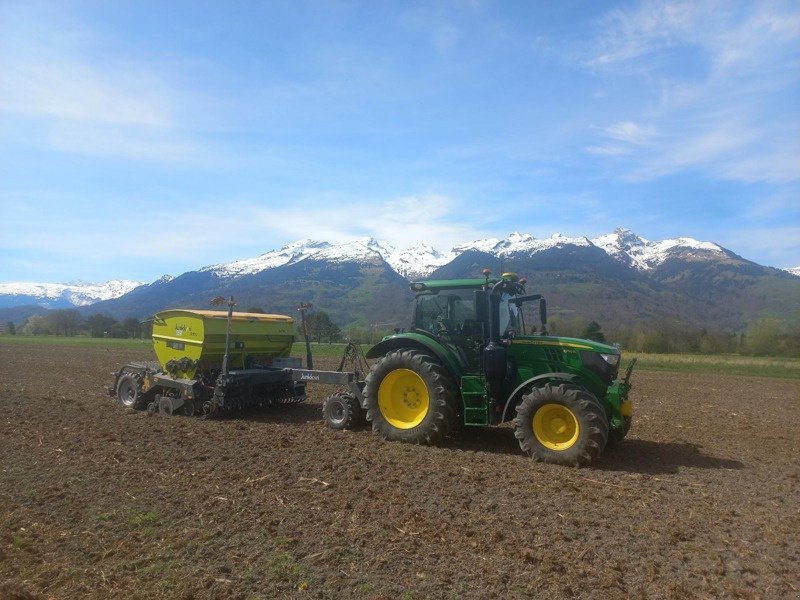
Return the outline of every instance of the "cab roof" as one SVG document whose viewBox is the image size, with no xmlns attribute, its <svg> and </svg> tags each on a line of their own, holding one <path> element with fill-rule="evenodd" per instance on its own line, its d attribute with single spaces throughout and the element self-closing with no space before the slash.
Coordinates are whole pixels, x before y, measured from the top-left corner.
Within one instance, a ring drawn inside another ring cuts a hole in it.
<svg viewBox="0 0 800 600">
<path fill-rule="evenodd" d="M 472 279 L 427 280 L 410 283 L 410 288 L 413 292 L 434 291 L 438 291 L 444 289 L 479 289 L 488 283 L 490 285 L 496 283 L 498 280 L 494 278 L 488 280 L 484 278 L 476 278 Z"/>
<path fill-rule="evenodd" d="M 487 285 L 493 285 L 502 280 L 510 282 L 519 282 L 524 284 L 526 280 L 521 280 L 516 273 L 510 272 L 503 272 L 500 278 L 494 277 L 456 279 L 431 280 L 419 281 L 410 283 L 410 288 L 413 292 L 436 291 L 444 289 L 479 289 Z"/>
</svg>

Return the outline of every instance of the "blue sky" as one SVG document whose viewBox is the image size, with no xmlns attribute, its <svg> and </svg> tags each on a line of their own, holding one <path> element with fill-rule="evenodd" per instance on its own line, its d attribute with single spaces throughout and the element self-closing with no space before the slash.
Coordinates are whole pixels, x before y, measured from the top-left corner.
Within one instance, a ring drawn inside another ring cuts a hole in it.
<svg viewBox="0 0 800 600">
<path fill-rule="evenodd" d="M 444 251 L 456 243 L 518 231 L 545 238 L 553 234 L 593 237 L 623 226 L 652 241 L 682 236 L 716 242 L 758 263 L 785 268 L 800 265 L 800 5 L 796 2 L 657 2 L 431 1 L 95 2 L 4 0 L 0 6 L 0 281 L 102 281 L 118 277 L 146 281 L 212 264 L 253 256 L 304 237 L 339 242 L 370 235 L 402 247 L 424 241 Z"/>
</svg>

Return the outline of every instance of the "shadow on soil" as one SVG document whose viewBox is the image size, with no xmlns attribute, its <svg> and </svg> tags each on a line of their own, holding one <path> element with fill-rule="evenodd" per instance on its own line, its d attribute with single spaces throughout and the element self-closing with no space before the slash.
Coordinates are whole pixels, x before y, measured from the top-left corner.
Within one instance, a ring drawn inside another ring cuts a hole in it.
<svg viewBox="0 0 800 600">
<path fill-rule="evenodd" d="M 677 473 L 680 467 L 707 469 L 723 469 L 738 470 L 744 468 L 744 464 L 740 461 L 712 456 L 704 453 L 699 445 L 683 442 L 661 442 L 649 440 L 628 439 L 615 448 L 608 450 L 592 467 L 601 470 L 631 472 L 647 474 Z"/>
<path fill-rule="evenodd" d="M 700 445 L 684 442 L 664 442 L 629 438 L 614 448 L 609 448 L 588 468 L 606 471 L 629 472 L 647 474 L 660 474 L 677 473 L 681 467 L 705 469 L 721 469 L 738 470 L 744 468 L 744 464 L 737 460 L 717 457 L 704 453 Z M 510 426 L 493 427 L 466 427 L 457 436 L 449 437 L 437 446 L 450 450 L 522 456 L 521 450 Z M 321 405 L 314 403 L 300 403 L 302 404 L 273 407 L 263 410 L 251 411 L 218 418 L 288 424 L 302 424 L 316 421 L 321 423 Z M 358 429 L 368 435 L 370 427 L 364 426 Z"/>
<path fill-rule="evenodd" d="M 741 461 L 712 456 L 704 453 L 699 445 L 683 442 L 662 442 L 638 439 L 628 439 L 615 448 L 608 448 L 602 456 L 588 468 L 606 471 L 631 472 L 645 474 L 662 474 L 677 473 L 681 467 L 705 469 L 722 469 L 737 470 L 745 468 Z M 521 451 L 511 429 L 506 427 L 494 427 L 490 428 L 469 428 L 458 437 L 449 439 L 440 446 L 454 450 L 486 452 L 500 454 L 521 455 Z"/>
</svg>

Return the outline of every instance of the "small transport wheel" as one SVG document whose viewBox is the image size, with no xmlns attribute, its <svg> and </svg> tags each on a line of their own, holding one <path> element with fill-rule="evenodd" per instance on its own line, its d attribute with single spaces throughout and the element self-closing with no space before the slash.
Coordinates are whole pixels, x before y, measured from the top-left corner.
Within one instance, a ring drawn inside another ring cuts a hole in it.
<svg viewBox="0 0 800 600">
<path fill-rule="evenodd" d="M 352 429 L 364 423 L 364 413 L 358 401 L 353 394 L 345 393 L 342 392 L 331 395 L 324 401 L 322 410 L 323 414 L 323 418 L 327 426 L 333 429 L 342 430 Z"/>
<path fill-rule="evenodd" d="M 435 444 L 454 429 L 458 411 L 458 395 L 456 385 L 446 369 L 436 358 L 414 349 L 391 351 L 372 367 L 365 381 L 364 394 L 368 420 L 372 423 L 373 431 L 385 439 L 424 444 Z"/>
<path fill-rule="evenodd" d="M 143 397 L 141 386 L 141 380 L 138 375 L 131 373 L 126 373 L 119 378 L 117 385 L 117 397 L 121 405 L 128 408 L 133 408 L 139 410 L 145 408 L 145 401 Z"/>
<path fill-rule="evenodd" d="M 565 383 L 559 384 L 549 383 L 531 390 L 517 407 L 517 415 L 514 420 L 515 434 L 522 450 L 536 460 L 556 464 L 578 466 L 586 465 L 599 456 L 606 446 L 609 434 L 609 424 L 604 410 L 594 395 L 579 387 Z"/>
</svg>

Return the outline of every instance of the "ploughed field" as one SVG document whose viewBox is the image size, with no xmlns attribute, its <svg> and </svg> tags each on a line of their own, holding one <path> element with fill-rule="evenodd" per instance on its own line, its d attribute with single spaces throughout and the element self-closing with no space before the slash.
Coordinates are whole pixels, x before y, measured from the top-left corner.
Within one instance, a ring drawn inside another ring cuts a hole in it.
<svg viewBox="0 0 800 600">
<path fill-rule="evenodd" d="M 640 372 L 634 374 L 635 421 L 628 439 L 589 468 L 577 469 L 535 463 L 520 452 L 510 427 L 472 429 L 436 448 L 384 442 L 367 429 L 345 432 L 326 429 L 321 419 L 321 401 L 334 389 L 312 385 L 308 402 L 226 420 L 153 416 L 120 408 L 104 391 L 113 371 L 129 360 L 152 360 L 151 350 L 0 344 L 0 598 L 598 598 L 792 598 L 800 595 L 800 381 L 717 375 Z M 333 368 L 331 360 L 315 366 Z"/>
</svg>

